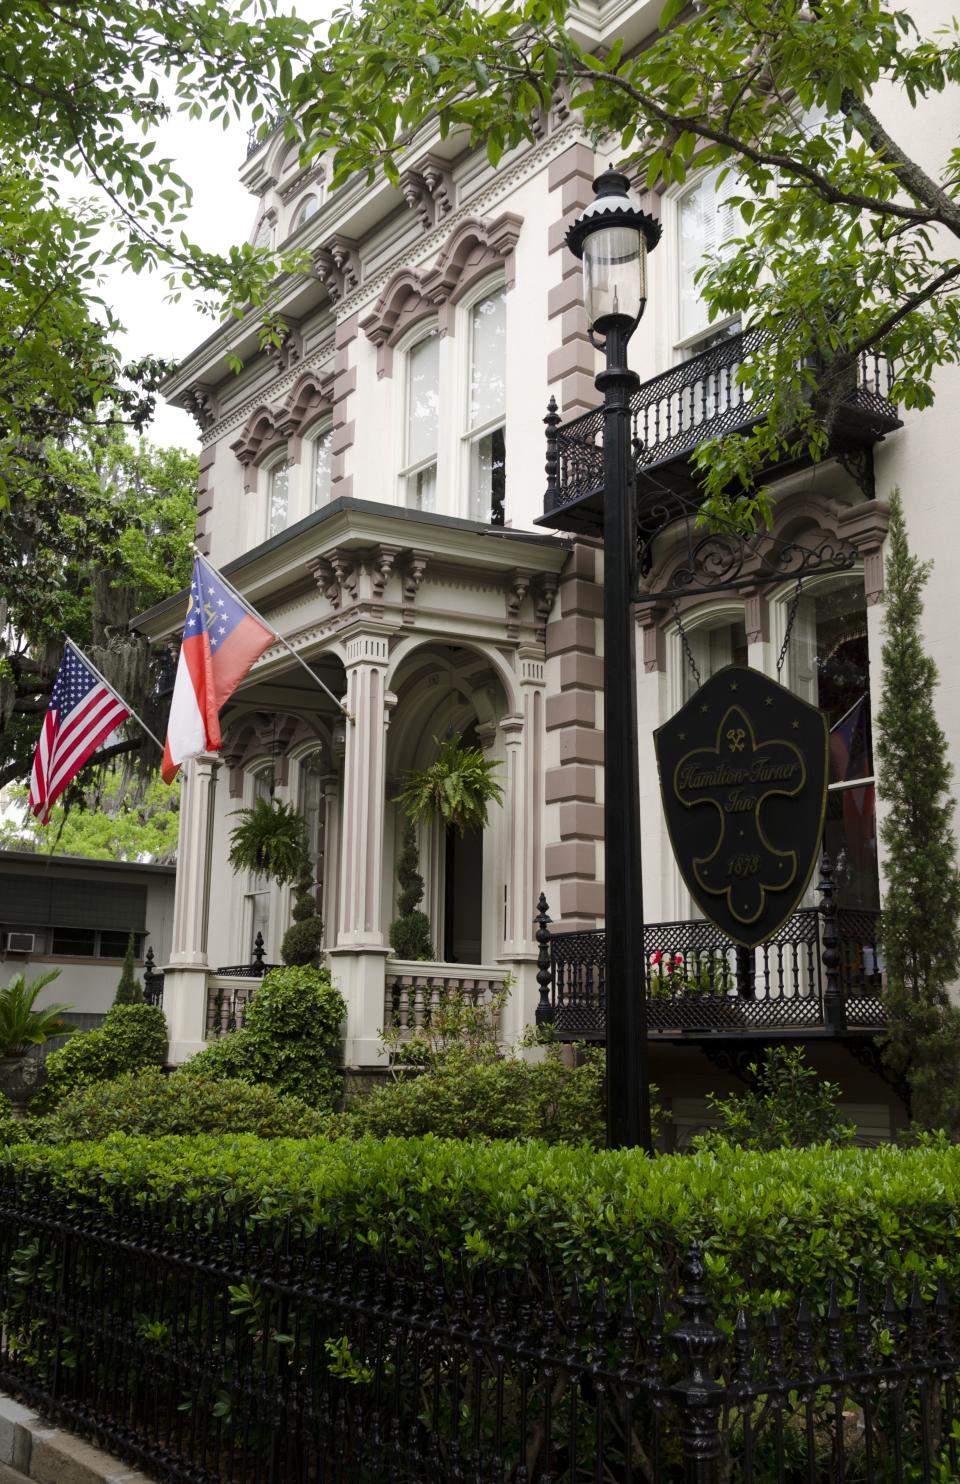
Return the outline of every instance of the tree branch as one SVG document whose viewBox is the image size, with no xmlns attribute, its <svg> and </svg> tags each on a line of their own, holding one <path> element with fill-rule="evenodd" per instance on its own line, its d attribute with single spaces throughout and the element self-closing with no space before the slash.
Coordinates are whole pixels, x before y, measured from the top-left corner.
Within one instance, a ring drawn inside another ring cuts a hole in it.
<svg viewBox="0 0 960 1484">
<path fill-rule="evenodd" d="M 893 139 L 866 102 L 856 96 L 848 89 L 841 94 L 840 110 L 856 124 L 858 114 L 866 127 L 859 132 L 865 133 L 871 148 L 889 162 L 907 190 L 936 214 L 936 218 L 955 235 L 960 236 L 960 207 Z"/>
<path fill-rule="evenodd" d="M 698 118 L 673 114 L 623 77 L 613 73 L 597 73 L 585 67 L 566 68 L 569 78 L 595 85 L 601 80 L 621 90 L 645 111 L 667 127 L 695 134 L 711 142 L 720 144 L 755 164 L 785 172 L 809 184 L 829 203 L 849 206 L 921 225 L 937 222 L 960 235 L 960 208 L 952 206 L 947 217 L 939 210 L 911 207 L 899 202 L 842 189 L 816 170 L 791 156 L 761 149 L 735 136 L 727 130 Z"/>
<path fill-rule="evenodd" d="M 117 756 L 134 753 L 144 745 L 144 738 L 135 738 L 116 743 L 94 754 L 83 767 L 87 767 L 105 762 Z M 0 767 L 0 788 L 18 780 L 25 780 L 29 777 L 32 765 L 32 757 L 26 761 L 22 760 Z"/>
</svg>

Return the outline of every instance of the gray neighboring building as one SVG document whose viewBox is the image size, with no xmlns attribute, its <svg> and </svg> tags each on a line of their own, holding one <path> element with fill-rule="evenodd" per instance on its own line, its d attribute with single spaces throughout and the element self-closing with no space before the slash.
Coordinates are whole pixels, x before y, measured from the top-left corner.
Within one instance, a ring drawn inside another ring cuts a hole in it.
<svg viewBox="0 0 960 1484">
<path fill-rule="evenodd" d="M 0 850 L 0 988 L 23 970 L 29 979 L 56 967 L 61 973 L 42 994 L 39 1004 L 55 1000 L 69 1003 L 77 1012 L 102 1013 L 112 1004 L 130 932 L 135 936 L 138 969 L 142 972 L 144 955 L 151 946 L 158 964 L 165 962 L 171 947 L 175 867 Z"/>
</svg>

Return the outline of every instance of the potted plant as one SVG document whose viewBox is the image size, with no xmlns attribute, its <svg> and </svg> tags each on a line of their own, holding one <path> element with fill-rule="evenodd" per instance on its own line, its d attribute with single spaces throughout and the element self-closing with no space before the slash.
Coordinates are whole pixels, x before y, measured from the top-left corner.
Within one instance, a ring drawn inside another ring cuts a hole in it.
<svg viewBox="0 0 960 1484">
<path fill-rule="evenodd" d="M 480 745 L 464 746 L 459 732 L 441 742 L 434 738 L 438 751 L 436 761 L 425 769 L 408 771 L 401 791 L 397 798 L 409 820 L 416 824 L 423 816 L 439 818 L 447 828 L 456 828 L 462 836 L 469 830 L 486 827 L 490 803 L 503 804 L 503 789 L 495 776 L 501 765 L 495 760 L 486 758 Z"/>
<path fill-rule="evenodd" d="M 241 822 L 231 831 L 229 861 L 235 872 L 246 870 L 271 877 L 280 886 L 301 879 L 304 860 L 309 851 L 304 820 L 295 808 L 280 801 L 257 799 L 252 807 L 233 811 Z"/>
<path fill-rule="evenodd" d="M 35 1001 L 44 988 L 59 976 L 60 970 L 52 970 L 27 983 L 24 973 L 17 974 L 0 993 L 0 1089 L 8 1098 L 14 1118 L 22 1118 L 25 1106 L 36 1085 L 39 1067 L 37 1059 L 28 1056 L 29 1048 L 43 1044 L 53 1037 L 73 1034 L 74 1029 L 61 1018 L 70 1005 L 56 1003 L 40 1009 L 34 1009 Z"/>
</svg>

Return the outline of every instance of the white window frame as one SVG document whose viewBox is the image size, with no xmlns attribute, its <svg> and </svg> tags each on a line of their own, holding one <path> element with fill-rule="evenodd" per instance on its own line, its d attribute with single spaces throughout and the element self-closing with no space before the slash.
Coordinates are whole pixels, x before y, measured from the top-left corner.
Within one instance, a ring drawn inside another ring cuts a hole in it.
<svg viewBox="0 0 960 1484">
<path fill-rule="evenodd" d="M 293 476 L 296 466 L 290 461 L 287 444 L 280 449 L 276 450 L 266 459 L 260 467 L 265 487 L 264 496 L 264 506 L 265 514 L 263 524 L 265 539 L 269 540 L 285 531 L 295 520 L 295 504 L 297 496 L 296 481 Z M 288 480 L 286 519 L 277 531 L 272 530 L 272 510 L 274 477 L 279 470 L 285 466 L 287 470 Z"/>
<path fill-rule="evenodd" d="M 673 244 L 668 256 L 668 297 L 670 320 L 668 334 L 675 363 L 691 358 L 703 348 L 703 342 L 739 324 L 740 316 L 736 314 L 717 317 L 696 332 L 685 336 L 681 335 L 681 203 L 686 196 L 703 185 L 706 180 L 722 167 L 699 171 L 664 197 L 666 238 Z"/>
<path fill-rule="evenodd" d="M 473 427 L 469 425 L 470 392 L 473 355 L 473 312 L 477 305 L 497 290 L 503 291 L 507 338 L 509 334 L 509 297 L 502 272 L 480 281 L 458 307 L 458 340 L 465 348 L 465 353 L 459 358 L 458 371 L 457 404 L 459 411 L 458 428 L 460 488 L 463 492 L 460 508 L 456 513 L 470 519 L 481 519 L 473 513 L 473 494 L 471 476 L 473 445 L 500 428 L 504 429 L 504 440 L 506 444 L 508 398 L 507 385 L 507 345 L 504 346 L 504 406 L 501 414 Z"/>
<path fill-rule="evenodd" d="M 314 504 L 314 488 L 316 471 L 317 445 L 322 439 L 328 438 L 332 441 L 333 424 L 331 415 L 325 415 L 302 434 L 301 455 L 302 481 L 303 491 L 301 519 L 329 504 L 332 497 L 332 482 L 322 506 Z M 332 465 L 333 455 L 331 446 L 330 457 L 332 481 Z"/>
<path fill-rule="evenodd" d="M 445 416 L 445 399 L 442 394 L 444 383 L 444 337 L 440 335 L 438 321 L 434 318 L 426 321 L 420 321 L 399 344 L 396 349 L 401 369 L 399 380 L 399 447 L 403 461 L 398 471 L 397 502 L 400 506 L 416 511 L 420 510 L 408 496 L 408 482 L 433 464 L 436 470 L 434 509 L 430 513 L 443 513 L 441 498 L 441 474 L 444 463 L 443 454 L 444 435 L 448 412 Z M 438 369 L 437 383 L 438 403 L 436 449 L 433 457 L 410 463 L 406 462 L 409 433 L 409 375 L 410 355 L 417 347 L 431 336 L 436 338 Z"/>
<path fill-rule="evenodd" d="M 291 234 L 299 230 L 321 210 L 322 198 L 320 192 L 315 189 L 310 189 L 303 196 L 299 198 L 292 213 L 289 230 Z M 315 202 L 314 209 L 308 216 L 298 220 L 301 212 L 310 201 Z"/>
<path fill-rule="evenodd" d="M 796 588 L 795 582 L 776 589 L 770 600 L 771 654 L 779 654 L 784 640 L 790 607 Z M 856 564 L 848 571 L 840 573 L 828 573 L 805 579 L 803 589 L 804 597 L 813 597 L 819 591 L 826 592 L 858 581 L 863 586 L 864 572 L 862 564 Z M 874 785 L 876 810 L 876 739 L 874 734 L 873 772 L 856 779 L 838 783 L 828 783 L 827 794 L 844 792 L 852 788 Z M 800 694 L 794 688 L 794 677 L 789 647 L 785 664 L 787 685 L 793 695 Z M 818 875 L 814 872 L 804 900 L 809 906 L 816 903 L 815 883 Z M 873 732 L 874 706 L 874 692 L 871 684 L 868 689 L 871 726 Z M 878 894 L 882 900 L 883 877 L 878 850 Z M 870 619 L 870 606 L 866 606 L 868 652 L 871 646 Z M 880 815 L 876 812 L 878 835 Z"/>
<path fill-rule="evenodd" d="M 242 921 L 241 931 L 243 942 L 241 950 L 247 957 L 241 958 L 240 963 L 252 960 L 257 915 L 255 898 L 265 897 L 266 912 L 263 920 L 266 926 L 263 936 L 267 952 L 271 951 L 270 940 L 274 925 L 274 887 L 268 876 L 259 877 L 254 871 L 248 871 L 244 883 Z M 258 797 L 258 782 L 262 779 L 267 781 L 268 790 L 271 771 L 274 765 L 272 760 L 261 758 L 253 762 L 246 771 L 244 789 L 244 805 L 251 808 Z"/>
</svg>

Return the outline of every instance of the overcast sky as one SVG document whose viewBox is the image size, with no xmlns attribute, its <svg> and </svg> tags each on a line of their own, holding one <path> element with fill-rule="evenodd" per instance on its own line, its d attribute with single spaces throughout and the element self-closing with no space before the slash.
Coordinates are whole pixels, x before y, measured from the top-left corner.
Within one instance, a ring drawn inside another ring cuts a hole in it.
<svg viewBox="0 0 960 1484">
<path fill-rule="evenodd" d="M 224 131 L 218 122 L 190 121 L 178 113 L 157 132 L 157 156 L 171 156 L 178 170 L 194 189 L 194 205 L 183 228 L 201 245 L 216 252 L 248 237 L 253 224 L 257 201 L 239 184 L 238 173 L 246 154 L 248 119 Z M 162 273 L 136 275 L 113 270 L 107 278 L 104 293 L 127 330 L 118 342 L 124 360 L 151 354 L 174 360 L 180 359 L 212 332 L 215 322 L 196 309 L 186 293 L 178 304 L 167 303 L 167 290 Z M 199 449 L 198 430 L 191 416 L 161 402 L 147 436 L 153 443 Z M 336 0 L 283 0 L 279 10 L 321 20 L 332 13 Z"/>
</svg>

